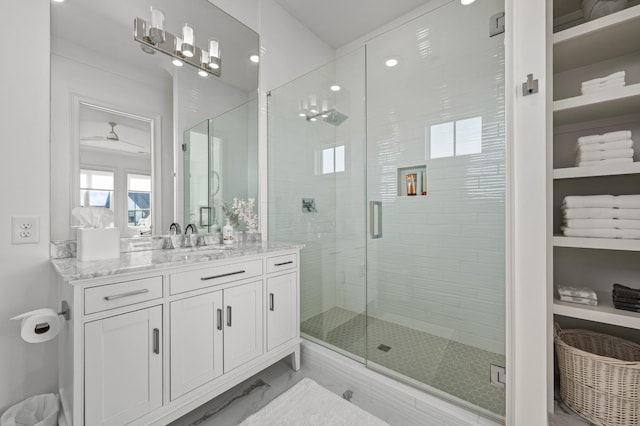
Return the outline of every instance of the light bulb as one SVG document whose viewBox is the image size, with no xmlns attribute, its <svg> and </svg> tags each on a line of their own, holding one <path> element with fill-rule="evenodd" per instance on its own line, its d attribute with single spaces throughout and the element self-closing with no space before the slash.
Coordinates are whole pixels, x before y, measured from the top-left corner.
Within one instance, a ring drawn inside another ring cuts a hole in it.
<svg viewBox="0 0 640 426">
<path fill-rule="evenodd" d="M 475 2 L 475 0 L 461 0 L 461 4 L 464 5 L 469 5 Z"/>
<path fill-rule="evenodd" d="M 176 58 L 175 57 L 172 61 L 172 64 L 177 67 L 182 67 L 184 64 L 180 59 Z"/>
<path fill-rule="evenodd" d="M 394 67 L 398 64 L 398 60 L 395 58 L 390 58 L 385 61 L 385 65 L 388 67 Z"/>
<path fill-rule="evenodd" d="M 259 55 L 255 54 L 253 54 L 249 56 L 249 60 L 253 63 L 259 63 Z"/>
<path fill-rule="evenodd" d="M 193 57 L 194 53 L 194 33 L 193 28 L 188 25 L 189 24 L 184 24 L 183 29 L 183 42 L 181 48 L 182 53 L 186 57 Z"/>
<path fill-rule="evenodd" d="M 198 71 L 198 75 L 202 77 L 207 77 L 208 75 L 208 74 L 205 70 L 199 69 Z"/>
<path fill-rule="evenodd" d="M 213 39 L 209 40 L 209 51 L 208 53 L 210 58 L 218 58 L 220 57 L 219 50 L 219 42 L 216 40 Z"/>
<path fill-rule="evenodd" d="M 330 90 L 336 92 L 341 90 L 341 86 L 340 86 L 336 84 L 330 86 Z"/>
<path fill-rule="evenodd" d="M 201 64 L 206 67 L 209 63 L 209 55 L 206 51 L 202 50 L 201 53 Z"/>
</svg>

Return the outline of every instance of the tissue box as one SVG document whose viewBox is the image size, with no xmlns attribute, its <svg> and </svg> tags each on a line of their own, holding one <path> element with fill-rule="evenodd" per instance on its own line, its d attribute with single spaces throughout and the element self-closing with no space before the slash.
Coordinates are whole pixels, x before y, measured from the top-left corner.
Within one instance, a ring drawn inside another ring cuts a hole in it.
<svg viewBox="0 0 640 426">
<path fill-rule="evenodd" d="M 120 235 L 119 228 L 78 228 L 77 233 L 77 260 L 82 261 L 99 260 L 117 258 L 120 256 Z"/>
</svg>

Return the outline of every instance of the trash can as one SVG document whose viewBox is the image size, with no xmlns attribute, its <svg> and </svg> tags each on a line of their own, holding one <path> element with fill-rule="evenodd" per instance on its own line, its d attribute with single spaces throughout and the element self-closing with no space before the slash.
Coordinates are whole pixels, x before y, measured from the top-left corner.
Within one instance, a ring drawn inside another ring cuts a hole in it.
<svg viewBox="0 0 640 426">
<path fill-rule="evenodd" d="M 42 395 L 37 395 L 26 399 L 12 406 L 5 411 L 0 418 L 0 426 L 57 426 L 57 421 L 59 409 L 59 402 L 57 394 L 46 394 Z"/>
</svg>

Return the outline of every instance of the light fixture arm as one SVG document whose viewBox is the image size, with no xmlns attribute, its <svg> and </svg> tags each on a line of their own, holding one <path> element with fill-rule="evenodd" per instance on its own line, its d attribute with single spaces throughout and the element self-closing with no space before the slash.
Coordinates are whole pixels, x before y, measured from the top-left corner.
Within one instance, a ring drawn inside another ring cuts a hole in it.
<svg viewBox="0 0 640 426">
<path fill-rule="evenodd" d="M 150 24 L 142 18 L 135 18 L 134 23 L 134 40 L 140 43 L 143 47 L 152 49 L 177 59 L 209 74 L 219 77 L 221 76 L 222 67 L 220 58 L 216 58 L 220 67 L 214 69 L 201 63 L 202 54 L 203 50 L 197 46 L 193 46 L 194 53 L 192 57 L 185 57 L 176 47 L 176 36 L 165 30 L 164 33 L 164 40 L 160 42 L 156 42 L 147 35 Z"/>
</svg>

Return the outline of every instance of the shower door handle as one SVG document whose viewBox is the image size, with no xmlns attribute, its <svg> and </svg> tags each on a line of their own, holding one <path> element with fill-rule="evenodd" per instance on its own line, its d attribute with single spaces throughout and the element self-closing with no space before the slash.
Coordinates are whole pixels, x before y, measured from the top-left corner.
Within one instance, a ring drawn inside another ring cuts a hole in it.
<svg viewBox="0 0 640 426">
<path fill-rule="evenodd" d="M 370 222 L 370 233 L 371 239 L 376 239 L 382 237 L 382 201 L 370 201 L 370 212 L 369 216 Z"/>
</svg>

